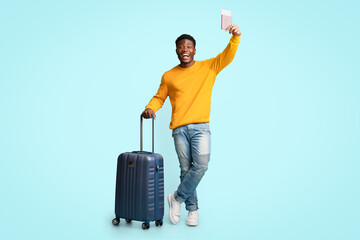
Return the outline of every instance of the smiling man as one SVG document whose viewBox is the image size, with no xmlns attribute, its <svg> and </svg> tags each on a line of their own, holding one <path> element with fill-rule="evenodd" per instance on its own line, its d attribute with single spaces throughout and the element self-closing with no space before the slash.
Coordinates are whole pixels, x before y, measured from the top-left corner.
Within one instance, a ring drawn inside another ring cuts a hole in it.
<svg viewBox="0 0 360 240">
<path fill-rule="evenodd" d="M 169 216 L 172 223 L 177 224 L 179 220 L 181 204 L 184 202 L 189 213 L 186 222 L 187 225 L 192 226 L 198 225 L 198 202 L 196 189 L 207 169 L 210 160 L 211 144 L 211 134 L 209 124 L 211 97 L 212 90 L 217 74 L 233 60 L 239 44 L 241 33 L 237 25 L 231 25 L 226 30 L 233 35 L 224 51 L 214 58 L 202 61 L 195 61 L 194 56 L 196 53 L 196 41 L 192 36 L 185 34 L 179 36 L 176 40 L 176 53 L 181 63 L 165 73 L 162 77 L 160 86 L 157 93 L 145 108 L 142 114 L 144 118 L 151 118 L 151 114 L 156 118 L 155 112 L 161 108 L 166 98 L 169 96 L 172 107 L 172 114 L 170 126 L 176 150 L 180 164 L 180 183 L 176 191 L 168 196 L 169 208 Z"/>
</svg>

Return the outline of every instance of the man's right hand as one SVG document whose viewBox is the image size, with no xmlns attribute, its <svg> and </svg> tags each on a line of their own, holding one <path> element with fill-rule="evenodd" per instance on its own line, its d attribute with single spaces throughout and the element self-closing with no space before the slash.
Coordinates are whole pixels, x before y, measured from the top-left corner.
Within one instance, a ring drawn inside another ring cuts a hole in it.
<svg viewBox="0 0 360 240">
<path fill-rule="evenodd" d="M 156 118 L 155 112 L 150 108 L 148 108 L 144 110 L 142 114 L 143 117 L 147 119 L 152 117 L 151 115 L 155 116 L 154 117 L 155 120 Z"/>
<path fill-rule="evenodd" d="M 241 34 L 240 30 L 238 26 L 234 24 L 233 24 L 229 26 L 225 29 L 225 31 L 229 31 L 229 34 L 233 34 L 235 36 L 241 36 Z"/>
</svg>

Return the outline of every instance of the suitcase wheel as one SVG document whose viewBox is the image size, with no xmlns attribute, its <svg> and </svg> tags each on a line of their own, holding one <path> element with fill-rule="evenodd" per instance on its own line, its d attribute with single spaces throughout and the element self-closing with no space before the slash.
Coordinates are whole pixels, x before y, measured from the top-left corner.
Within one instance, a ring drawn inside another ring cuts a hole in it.
<svg viewBox="0 0 360 240">
<path fill-rule="evenodd" d="M 163 225 L 163 221 L 161 220 L 156 220 L 155 223 L 156 226 L 162 226 Z"/>
<path fill-rule="evenodd" d="M 127 223 L 131 223 L 132 220 L 130 219 L 125 219 Z"/>
<path fill-rule="evenodd" d="M 115 226 L 118 226 L 120 222 L 120 219 L 119 218 L 115 218 L 112 220 L 112 224 Z"/>
<path fill-rule="evenodd" d="M 142 229 L 145 230 L 150 228 L 150 224 L 148 223 L 143 223 L 142 225 Z"/>
</svg>

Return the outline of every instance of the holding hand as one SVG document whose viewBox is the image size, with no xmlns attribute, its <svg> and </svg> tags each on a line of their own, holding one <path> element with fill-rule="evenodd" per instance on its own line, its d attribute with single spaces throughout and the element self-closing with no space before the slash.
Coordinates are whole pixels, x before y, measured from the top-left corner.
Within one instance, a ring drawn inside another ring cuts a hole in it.
<svg viewBox="0 0 360 240">
<path fill-rule="evenodd" d="M 240 30 L 238 26 L 234 24 L 233 24 L 229 26 L 225 29 L 225 31 L 229 31 L 229 34 L 233 34 L 235 36 L 240 36 L 241 34 Z"/>
<path fill-rule="evenodd" d="M 150 115 L 153 115 L 155 120 L 156 120 L 156 116 L 154 111 L 150 108 L 148 108 L 144 110 L 142 114 L 143 117 L 147 119 L 153 117 Z"/>
</svg>

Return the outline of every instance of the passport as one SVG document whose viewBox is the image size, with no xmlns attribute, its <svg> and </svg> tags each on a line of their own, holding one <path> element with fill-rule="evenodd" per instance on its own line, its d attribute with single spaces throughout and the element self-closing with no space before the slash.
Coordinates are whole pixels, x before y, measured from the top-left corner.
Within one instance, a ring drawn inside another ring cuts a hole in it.
<svg viewBox="0 0 360 240">
<path fill-rule="evenodd" d="M 232 20 L 231 11 L 226 10 L 222 10 L 221 19 L 221 29 L 224 30 L 229 26 L 232 24 Z"/>
</svg>

